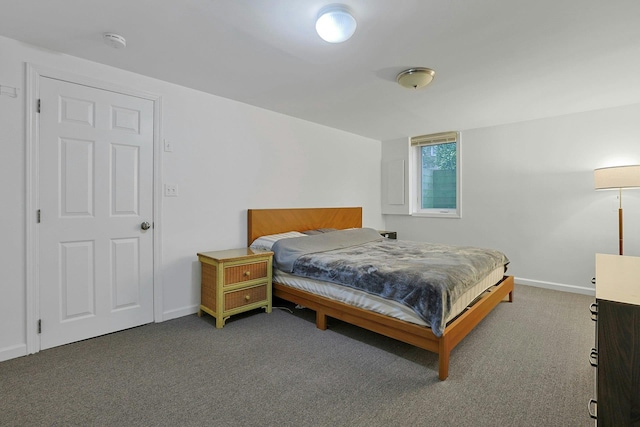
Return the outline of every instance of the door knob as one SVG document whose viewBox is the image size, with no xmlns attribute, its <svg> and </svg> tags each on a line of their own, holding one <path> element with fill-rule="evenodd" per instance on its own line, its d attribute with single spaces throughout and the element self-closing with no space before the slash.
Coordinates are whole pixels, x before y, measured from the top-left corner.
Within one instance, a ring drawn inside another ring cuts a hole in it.
<svg viewBox="0 0 640 427">
<path fill-rule="evenodd" d="M 147 229 L 151 228 L 151 224 L 149 222 L 145 221 L 141 223 L 141 229 L 144 230 L 149 230 Z"/>
</svg>

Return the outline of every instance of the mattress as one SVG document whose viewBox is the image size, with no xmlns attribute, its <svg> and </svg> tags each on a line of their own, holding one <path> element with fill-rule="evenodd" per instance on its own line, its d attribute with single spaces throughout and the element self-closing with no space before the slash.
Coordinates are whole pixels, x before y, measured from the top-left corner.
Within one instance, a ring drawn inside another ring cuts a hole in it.
<svg viewBox="0 0 640 427">
<path fill-rule="evenodd" d="M 363 309 L 412 323 L 424 326 L 430 326 L 410 308 L 398 302 L 390 300 L 356 289 L 334 283 L 295 276 L 274 268 L 273 273 L 273 282 L 318 295 Z M 464 312 L 466 308 L 491 287 L 499 282 L 504 277 L 504 266 L 499 266 L 477 283 L 471 287 L 455 301 L 445 322 L 448 323 Z"/>
</svg>

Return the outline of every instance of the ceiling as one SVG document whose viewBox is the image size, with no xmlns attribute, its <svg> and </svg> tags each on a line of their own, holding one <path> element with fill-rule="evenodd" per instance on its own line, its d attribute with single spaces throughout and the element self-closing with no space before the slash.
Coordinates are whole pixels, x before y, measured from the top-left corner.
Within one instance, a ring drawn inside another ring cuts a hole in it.
<svg viewBox="0 0 640 427">
<path fill-rule="evenodd" d="M 199 90 L 368 137 L 381 140 L 452 130 L 463 130 L 629 104 L 640 102 L 640 0 L 344 0 L 359 23 L 355 35 L 343 44 L 327 44 L 316 35 L 314 24 L 319 10 L 333 0 L 119 0 L 99 1 L 77 0 L 1 0 L 0 35 Z M 395 75 L 409 67 L 429 67 L 437 72 L 432 84 L 418 91 L 403 88 L 395 83 Z M 127 49 L 116 50 L 103 43 L 101 34 L 112 31 L 126 37 Z"/>
</svg>

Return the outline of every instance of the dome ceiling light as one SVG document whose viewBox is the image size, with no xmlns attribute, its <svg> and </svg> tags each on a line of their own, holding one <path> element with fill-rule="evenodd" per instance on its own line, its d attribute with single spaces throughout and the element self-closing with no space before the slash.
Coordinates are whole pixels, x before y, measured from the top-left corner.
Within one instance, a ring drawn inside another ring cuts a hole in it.
<svg viewBox="0 0 640 427">
<path fill-rule="evenodd" d="M 396 78 L 397 82 L 402 86 L 406 88 L 415 89 L 419 89 L 428 85 L 433 79 L 435 75 L 435 71 L 429 68 L 418 67 L 405 70 L 398 74 Z"/>
<path fill-rule="evenodd" d="M 316 30 L 319 36 L 324 40 L 330 43 L 340 43 L 349 39 L 355 32 L 357 25 L 355 18 L 351 15 L 345 6 L 341 5 L 330 5 L 320 10 L 316 23 Z"/>
</svg>

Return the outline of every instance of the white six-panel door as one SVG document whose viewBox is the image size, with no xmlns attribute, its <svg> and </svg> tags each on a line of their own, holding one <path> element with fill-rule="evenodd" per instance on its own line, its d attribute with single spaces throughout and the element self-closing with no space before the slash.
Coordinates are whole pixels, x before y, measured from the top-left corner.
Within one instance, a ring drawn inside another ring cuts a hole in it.
<svg viewBox="0 0 640 427">
<path fill-rule="evenodd" d="M 153 228 L 142 230 L 142 222 L 153 224 L 153 102 L 149 100 L 45 77 L 40 77 L 39 171 L 38 196 L 40 214 L 38 252 L 39 263 L 38 276 L 42 330 L 39 348 L 44 349 L 148 323 L 153 321 Z"/>
</svg>

